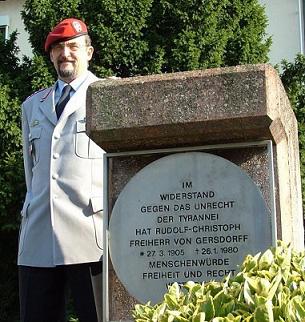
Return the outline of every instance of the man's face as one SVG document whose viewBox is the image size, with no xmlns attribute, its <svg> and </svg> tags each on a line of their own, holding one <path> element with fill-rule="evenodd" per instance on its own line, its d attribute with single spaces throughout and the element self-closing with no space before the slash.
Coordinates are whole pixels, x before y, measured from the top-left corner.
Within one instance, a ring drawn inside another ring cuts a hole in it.
<svg viewBox="0 0 305 322">
<path fill-rule="evenodd" d="M 85 40 L 85 36 L 79 36 L 79 37 L 66 41 L 55 44 L 51 47 L 50 54 L 50 58 L 57 72 L 59 78 L 65 82 L 69 83 L 81 75 L 87 70 L 88 66 L 88 62 L 91 60 L 93 52 L 93 46 L 87 46 Z"/>
</svg>

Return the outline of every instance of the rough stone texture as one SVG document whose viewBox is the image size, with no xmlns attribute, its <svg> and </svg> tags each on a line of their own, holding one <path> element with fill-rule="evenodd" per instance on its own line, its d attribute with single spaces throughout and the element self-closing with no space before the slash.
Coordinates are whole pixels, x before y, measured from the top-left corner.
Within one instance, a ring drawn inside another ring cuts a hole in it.
<svg viewBox="0 0 305 322">
<path fill-rule="evenodd" d="M 272 140 L 274 145 L 273 152 L 275 187 L 277 234 L 278 238 L 292 243 L 295 248 L 302 249 L 304 245 L 302 208 L 297 130 L 297 123 L 280 80 L 275 70 L 270 65 L 251 65 L 244 66 L 141 77 L 100 81 L 91 85 L 88 91 L 87 130 L 90 137 L 107 152 L 119 152 L 131 150 L 146 150 L 160 148 L 197 146 L 210 144 Z M 267 204 L 270 208 L 269 173 L 269 166 L 265 152 L 262 148 L 248 149 L 212 151 L 237 164 L 249 174 L 261 190 Z M 144 156 L 118 157 L 112 159 L 109 175 L 110 189 L 109 209 L 111 209 L 118 195 L 130 178 L 147 164 L 164 155 L 148 155 Z M 114 272 L 110 269 L 110 320 L 131 319 L 126 313 L 131 310 L 135 300 L 129 299 L 124 288 L 116 278 Z M 126 299 L 120 304 L 122 298 Z"/>
<path fill-rule="evenodd" d="M 100 81 L 90 87 L 88 93 L 88 129 L 90 136 L 108 152 L 157 148 L 172 146 L 182 146 L 194 144 L 240 141 L 255 139 L 265 139 L 271 136 L 269 126 L 272 122 L 266 104 L 266 74 L 272 68 L 264 65 L 247 66 L 199 71 Z"/>
</svg>

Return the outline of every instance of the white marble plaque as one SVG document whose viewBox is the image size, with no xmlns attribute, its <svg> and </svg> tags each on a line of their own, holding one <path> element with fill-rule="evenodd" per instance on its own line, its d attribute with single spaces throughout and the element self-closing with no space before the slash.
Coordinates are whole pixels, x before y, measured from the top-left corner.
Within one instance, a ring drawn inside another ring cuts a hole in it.
<svg viewBox="0 0 305 322">
<path fill-rule="evenodd" d="M 233 163 L 219 156 L 200 152 L 190 152 L 170 155 L 151 163 L 136 174 L 123 189 L 114 205 L 109 224 L 109 251 L 116 274 L 131 295 L 141 302 L 151 301 L 155 303 L 161 300 L 167 289 L 167 285 L 176 281 L 182 283 L 191 280 L 198 282 L 221 279 L 230 273 L 233 275 L 237 273 L 238 267 L 245 255 L 263 251 L 272 245 L 272 227 L 270 213 L 259 189 L 249 176 Z"/>
</svg>

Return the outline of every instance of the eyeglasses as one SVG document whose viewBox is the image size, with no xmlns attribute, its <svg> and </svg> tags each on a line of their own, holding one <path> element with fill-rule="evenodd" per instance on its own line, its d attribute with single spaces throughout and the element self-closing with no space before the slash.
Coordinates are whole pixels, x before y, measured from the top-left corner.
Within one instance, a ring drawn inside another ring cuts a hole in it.
<svg viewBox="0 0 305 322">
<path fill-rule="evenodd" d="M 76 42 L 67 43 L 61 42 L 63 43 L 58 43 L 51 46 L 52 50 L 57 51 L 61 51 L 67 47 L 70 51 L 75 52 L 79 50 L 84 47 L 88 47 L 86 45 L 82 44 L 74 43 Z"/>
</svg>

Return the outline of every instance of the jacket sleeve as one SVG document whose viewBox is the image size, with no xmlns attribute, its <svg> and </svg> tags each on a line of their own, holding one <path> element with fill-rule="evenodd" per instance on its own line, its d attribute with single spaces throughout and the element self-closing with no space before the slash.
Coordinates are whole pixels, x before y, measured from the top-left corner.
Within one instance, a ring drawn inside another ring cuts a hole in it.
<svg viewBox="0 0 305 322">
<path fill-rule="evenodd" d="M 22 105 L 22 130 L 23 152 L 24 166 L 25 176 L 26 186 L 27 190 L 24 204 L 21 213 L 23 216 L 26 214 L 26 210 L 30 202 L 32 194 L 32 172 L 33 162 L 31 154 L 31 148 L 29 138 L 29 125 L 26 114 L 25 107 L 26 106 Z"/>
</svg>

